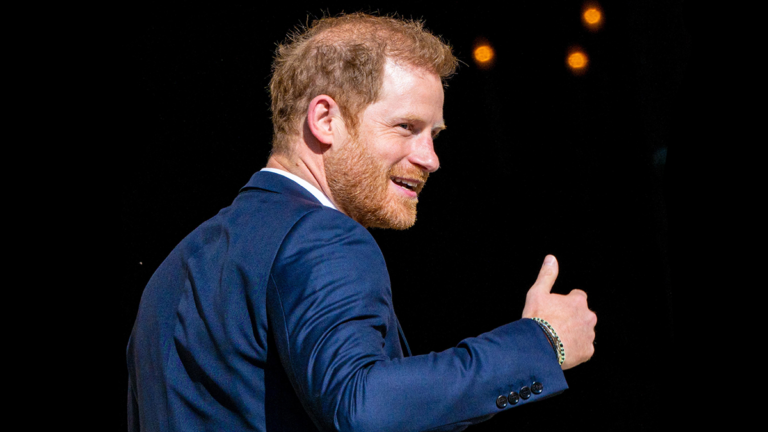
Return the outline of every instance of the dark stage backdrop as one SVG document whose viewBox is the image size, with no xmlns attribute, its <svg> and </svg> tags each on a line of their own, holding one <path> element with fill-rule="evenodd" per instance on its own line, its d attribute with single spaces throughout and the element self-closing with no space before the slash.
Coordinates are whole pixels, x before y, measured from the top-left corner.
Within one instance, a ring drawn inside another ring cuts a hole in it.
<svg viewBox="0 0 768 432">
<path fill-rule="evenodd" d="M 687 93 L 692 41 L 687 11 L 680 1 L 642 1 L 602 2 L 605 22 L 600 32 L 588 32 L 580 21 L 582 2 L 522 2 L 489 9 L 485 3 L 450 1 L 437 7 L 395 2 L 351 2 L 321 9 L 310 2 L 291 2 L 280 8 L 204 6 L 127 11 L 120 71 L 125 92 L 121 108 L 130 144 L 124 150 L 128 168 L 122 181 L 123 285 L 122 349 L 127 342 L 144 286 L 161 261 L 185 235 L 231 202 L 242 185 L 266 162 L 272 138 L 267 88 L 272 54 L 289 29 L 325 12 L 378 11 L 425 19 L 429 29 L 451 42 L 463 64 L 446 89 L 445 118 L 449 127 L 435 143 L 442 168 L 431 177 L 420 200 L 417 225 L 404 232 L 372 230 L 390 269 L 395 307 L 415 354 L 446 350 L 462 340 L 519 318 L 526 294 L 547 252 L 557 255 L 562 270 L 554 291 L 585 290 L 598 317 L 596 354 L 591 361 L 565 373 L 571 389 L 554 399 L 505 412 L 471 430 L 605 430 L 652 429 L 676 415 L 672 402 L 678 364 L 673 319 L 675 315 L 667 224 L 668 177 L 690 102 L 681 97 Z M 496 48 L 496 62 L 491 69 L 479 69 L 472 59 L 473 44 L 482 37 Z M 566 67 L 566 54 L 578 45 L 590 56 L 587 73 L 575 76 Z M 125 359 L 115 395 L 115 423 L 125 429 Z"/>
</svg>

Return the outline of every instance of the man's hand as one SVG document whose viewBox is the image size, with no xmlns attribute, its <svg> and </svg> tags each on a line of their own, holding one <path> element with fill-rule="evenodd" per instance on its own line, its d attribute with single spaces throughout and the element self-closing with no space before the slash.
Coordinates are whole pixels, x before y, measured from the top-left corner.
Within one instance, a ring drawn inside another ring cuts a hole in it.
<svg viewBox="0 0 768 432">
<path fill-rule="evenodd" d="M 572 290 L 568 295 L 551 294 L 552 287 L 558 275 L 558 263 L 554 256 L 547 255 L 536 282 L 529 290 L 526 297 L 526 303 L 522 314 L 523 318 L 539 317 L 549 322 L 556 332 L 564 347 L 566 358 L 562 366 L 563 370 L 571 368 L 590 359 L 594 352 L 593 344 L 595 336 L 594 330 L 597 320 L 596 314 L 589 309 L 587 303 L 587 296 L 584 291 L 577 289 Z"/>
</svg>

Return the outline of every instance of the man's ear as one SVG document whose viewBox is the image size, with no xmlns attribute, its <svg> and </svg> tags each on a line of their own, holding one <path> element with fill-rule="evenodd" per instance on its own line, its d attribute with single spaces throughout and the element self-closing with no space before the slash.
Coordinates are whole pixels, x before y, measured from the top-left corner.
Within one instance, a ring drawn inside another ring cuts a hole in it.
<svg viewBox="0 0 768 432">
<path fill-rule="evenodd" d="M 334 99 L 326 95 L 318 95 L 309 103 L 307 117 L 307 124 L 314 137 L 320 142 L 327 145 L 333 145 L 334 129 L 341 126 L 341 120 L 340 111 L 338 106 Z"/>
</svg>

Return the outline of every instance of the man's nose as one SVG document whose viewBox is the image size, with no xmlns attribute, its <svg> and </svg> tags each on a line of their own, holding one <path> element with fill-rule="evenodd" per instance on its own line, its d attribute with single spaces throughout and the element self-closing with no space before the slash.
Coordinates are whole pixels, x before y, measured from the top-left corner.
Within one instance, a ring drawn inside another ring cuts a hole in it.
<svg viewBox="0 0 768 432">
<path fill-rule="evenodd" d="M 426 135 L 425 137 L 415 141 L 409 158 L 410 162 L 421 167 L 428 172 L 431 173 L 435 171 L 439 168 L 439 160 L 434 150 L 434 145 L 432 135 Z"/>
</svg>

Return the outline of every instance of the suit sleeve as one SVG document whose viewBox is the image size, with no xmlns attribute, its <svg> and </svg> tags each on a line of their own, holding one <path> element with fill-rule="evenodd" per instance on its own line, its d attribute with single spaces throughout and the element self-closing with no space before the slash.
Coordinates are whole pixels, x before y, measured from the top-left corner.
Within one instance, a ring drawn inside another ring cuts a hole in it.
<svg viewBox="0 0 768 432">
<path fill-rule="evenodd" d="M 390 358 L 385 351 L 386 334 L 397 331 L 391 301 L 389 279 L 383 257 L 373 238 L 362 226 L 335 211 L 321 210 L 308 213 L 294 225 L 281 246 L 272 269 L 267 296 L 268 314 L 280 359 L 299 398 L 312 419 L 321 430 L 391 431 L 453 430 L 512 407 L 498 408 L 497 398 L 537 382 L 543 384 L 543 391 L 515 405 L 519 406 L 564 391 L 567 386 L 554 352 L 537 324 L 531 320 L 520 320 L 459 343 L 457 347 L 442 352 L 404 358 Z"/>
</svg>

